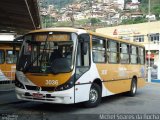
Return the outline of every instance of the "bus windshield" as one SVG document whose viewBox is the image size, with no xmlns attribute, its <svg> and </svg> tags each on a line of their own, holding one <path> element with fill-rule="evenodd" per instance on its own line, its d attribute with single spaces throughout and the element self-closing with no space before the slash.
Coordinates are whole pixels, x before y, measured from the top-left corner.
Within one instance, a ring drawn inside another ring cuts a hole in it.
<svg viewBox="0 0 160 120">
<path fill-rule="evenodd" d="M 77 35 L 74 33 L 55 33 L 52 32 L 48 33 L 39 33 L 29 34 L 24 37 L 24 41 L 22 46 L 18 62 L 17 63 L 17 70 L 19 71 L 35 73 L 56 73 L 54 74 L 60 73 L 64 73 L 69 72 L 73 69 L 75 45 L 77 39 Z"/>
</svg>

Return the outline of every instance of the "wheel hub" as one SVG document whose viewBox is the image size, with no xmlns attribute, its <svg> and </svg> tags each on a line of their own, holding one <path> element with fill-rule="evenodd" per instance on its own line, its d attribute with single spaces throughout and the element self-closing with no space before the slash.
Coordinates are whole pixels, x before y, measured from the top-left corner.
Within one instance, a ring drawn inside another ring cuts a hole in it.
<svg viewBox="0 0 160 120">
<path fill-rule="evenodd" d="M 97 101 L 98 97 L 98 93 L 95 89 L 91 89 L 90 94 L 90 101 L 93 103 Z"/>
<path fill-rule="evenodd" d="M 134 94 L 136 91 L 136 84 L 134 82 L 133 85 L 132 90 Z"/>
</svg>

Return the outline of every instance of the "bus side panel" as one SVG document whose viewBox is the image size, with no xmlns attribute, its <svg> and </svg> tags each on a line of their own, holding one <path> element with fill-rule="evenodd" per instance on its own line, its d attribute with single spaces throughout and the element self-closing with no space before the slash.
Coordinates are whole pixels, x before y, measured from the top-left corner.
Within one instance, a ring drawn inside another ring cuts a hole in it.
<svg viewBox="0 0 160 120">
<path fill-rule="evenodd" d="M 96 64 L 98 71 L 101 78 L 104 82 L 103 82 L 106 89 L 112 93 L 115 94 L 127 91 L 129 91 L 130 87 L 131 81 L 129 78 L 129 76 L 125 70 L 125 69 L 122 65 L 118 64 L 98 64 L 97 65 Z"/>
<path fill-rule="evenodd" d="M 14 64 L 6 64 L 6 66 L 5 73 L 8 79 L 11 80 L 15 80 L 15 75 L 16 65 Z"/>
<path fill-rule="evenodd" d="M 145 81 L 142 77 L 144 73 L 142 72 L 141 68 L 143 68 L 143 66 L 139 65 L 132 65 L 122 64 L 124 65 L 120 64 L 107 64 L 103 63 L 105 64 L 98 64 L 96 65 L 100 76 L 101 78 L 104 82 L 103 82 L 106 89 L 115 94 L 125 92 L 130 90 L 132 78 L 135 76 L 138 78 L 138 87 L 140 86 L 144 86 Z"/>
<path fill-rule="evenodd" d="M 0 64 L 0 81 L 7 80 L 7 78 L 4 71 L 5 71 L 5 68 L 6 64 L 4 63 L 5 64 Z"/>
<path fill-rule="evenodd" d="M 145 65 L 127 65 L 127 68 L 129 71 L 128 75 L 129 73 L 129 78 L 131 78 L 132 80 L 133 76 L 135 76 L 137 77 L 137 86 L 138 88 L 141 87 L 145 86 L 146 80 L 145 81 L 146 72 Z"/>
<path fill-rule="evenodd" d="M 138 86 L 138 88 L 143 87 L 145 86 L 146 82 L 144 78 L 138 78 L 137 88 Z"/>
<path fill-rule="evenodd" d="M 89 93 L 91 85 L 92 84 L 82 84 L 80 85 L 75 85 L 75 103 L 86 101 L 90 100 L 89 99 Z"/>
<path fill-rule="evenodd" d="M 111 81 L 105 82 L 105 87 L 109 90 L 115 94 L 116 94 L 128 91 L 130 90 L 131 80 L 129 79 L 125 79 L 127 80 L 116 80 L 118 81 L 114 80 L 116 81 Z"/>
<path fill-rule="evenodd" d="M 4 50 L 5 54 L 5 59 L 4 57 L 5 61 L 3 64 L 0 64 L 0 80 L 15 80 L 15 75 L 16 65 L 14 64 L 7 63 L 7 56 L 6 58 L 7 54 L 7 50 L 13 50 L 13 49 L 12 45 L 6 44 L 0 44 L 1 51 L 2 50 Z"/>
<path fill-rule="evenodd" d="M 92 64 L 89 70 L 85 73 L 77 80 L 75 84 L 76 84 L 75 87 L 75 103 L 86 101 L 90 100 L 89 99 L 89 94 L 91 86 L 93 82 L 96 78 L 99 78 L 100 80 L 100 77 L 95 64 Z"/>
</svg>

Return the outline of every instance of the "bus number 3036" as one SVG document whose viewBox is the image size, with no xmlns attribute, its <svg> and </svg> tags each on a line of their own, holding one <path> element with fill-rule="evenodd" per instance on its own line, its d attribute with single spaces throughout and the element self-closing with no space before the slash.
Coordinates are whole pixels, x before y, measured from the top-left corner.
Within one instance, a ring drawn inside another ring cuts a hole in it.
<svg viewBox="0 0 160 120">
<path fill-rule="evenodd" d="M 46 83 L 44 84 L 49 85 L 58 85 L 58 80 L 46 80 Z"/>
</svg>

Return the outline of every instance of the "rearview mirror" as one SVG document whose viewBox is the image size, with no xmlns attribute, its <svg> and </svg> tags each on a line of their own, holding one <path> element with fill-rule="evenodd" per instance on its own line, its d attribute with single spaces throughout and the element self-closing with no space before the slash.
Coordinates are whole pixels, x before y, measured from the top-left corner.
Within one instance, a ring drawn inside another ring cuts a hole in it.
<svg viewBox="0 0 160 120">
<path fill-rule="evenodd" d="M 89 43 L 85 42 L 84 41 L 82 51 L 83 55 L 86 55 L 87 53 L 88 48 L 88 44 Z"/>
<path fill-rule="evenodd" d="M 81 34 L 79 37 L 79 41 L 82 45 L 82 54 L 85 55 L 87 54 L 87 52 L 89 45 L 90 38 L 89 34 Z"/>
</svg>

